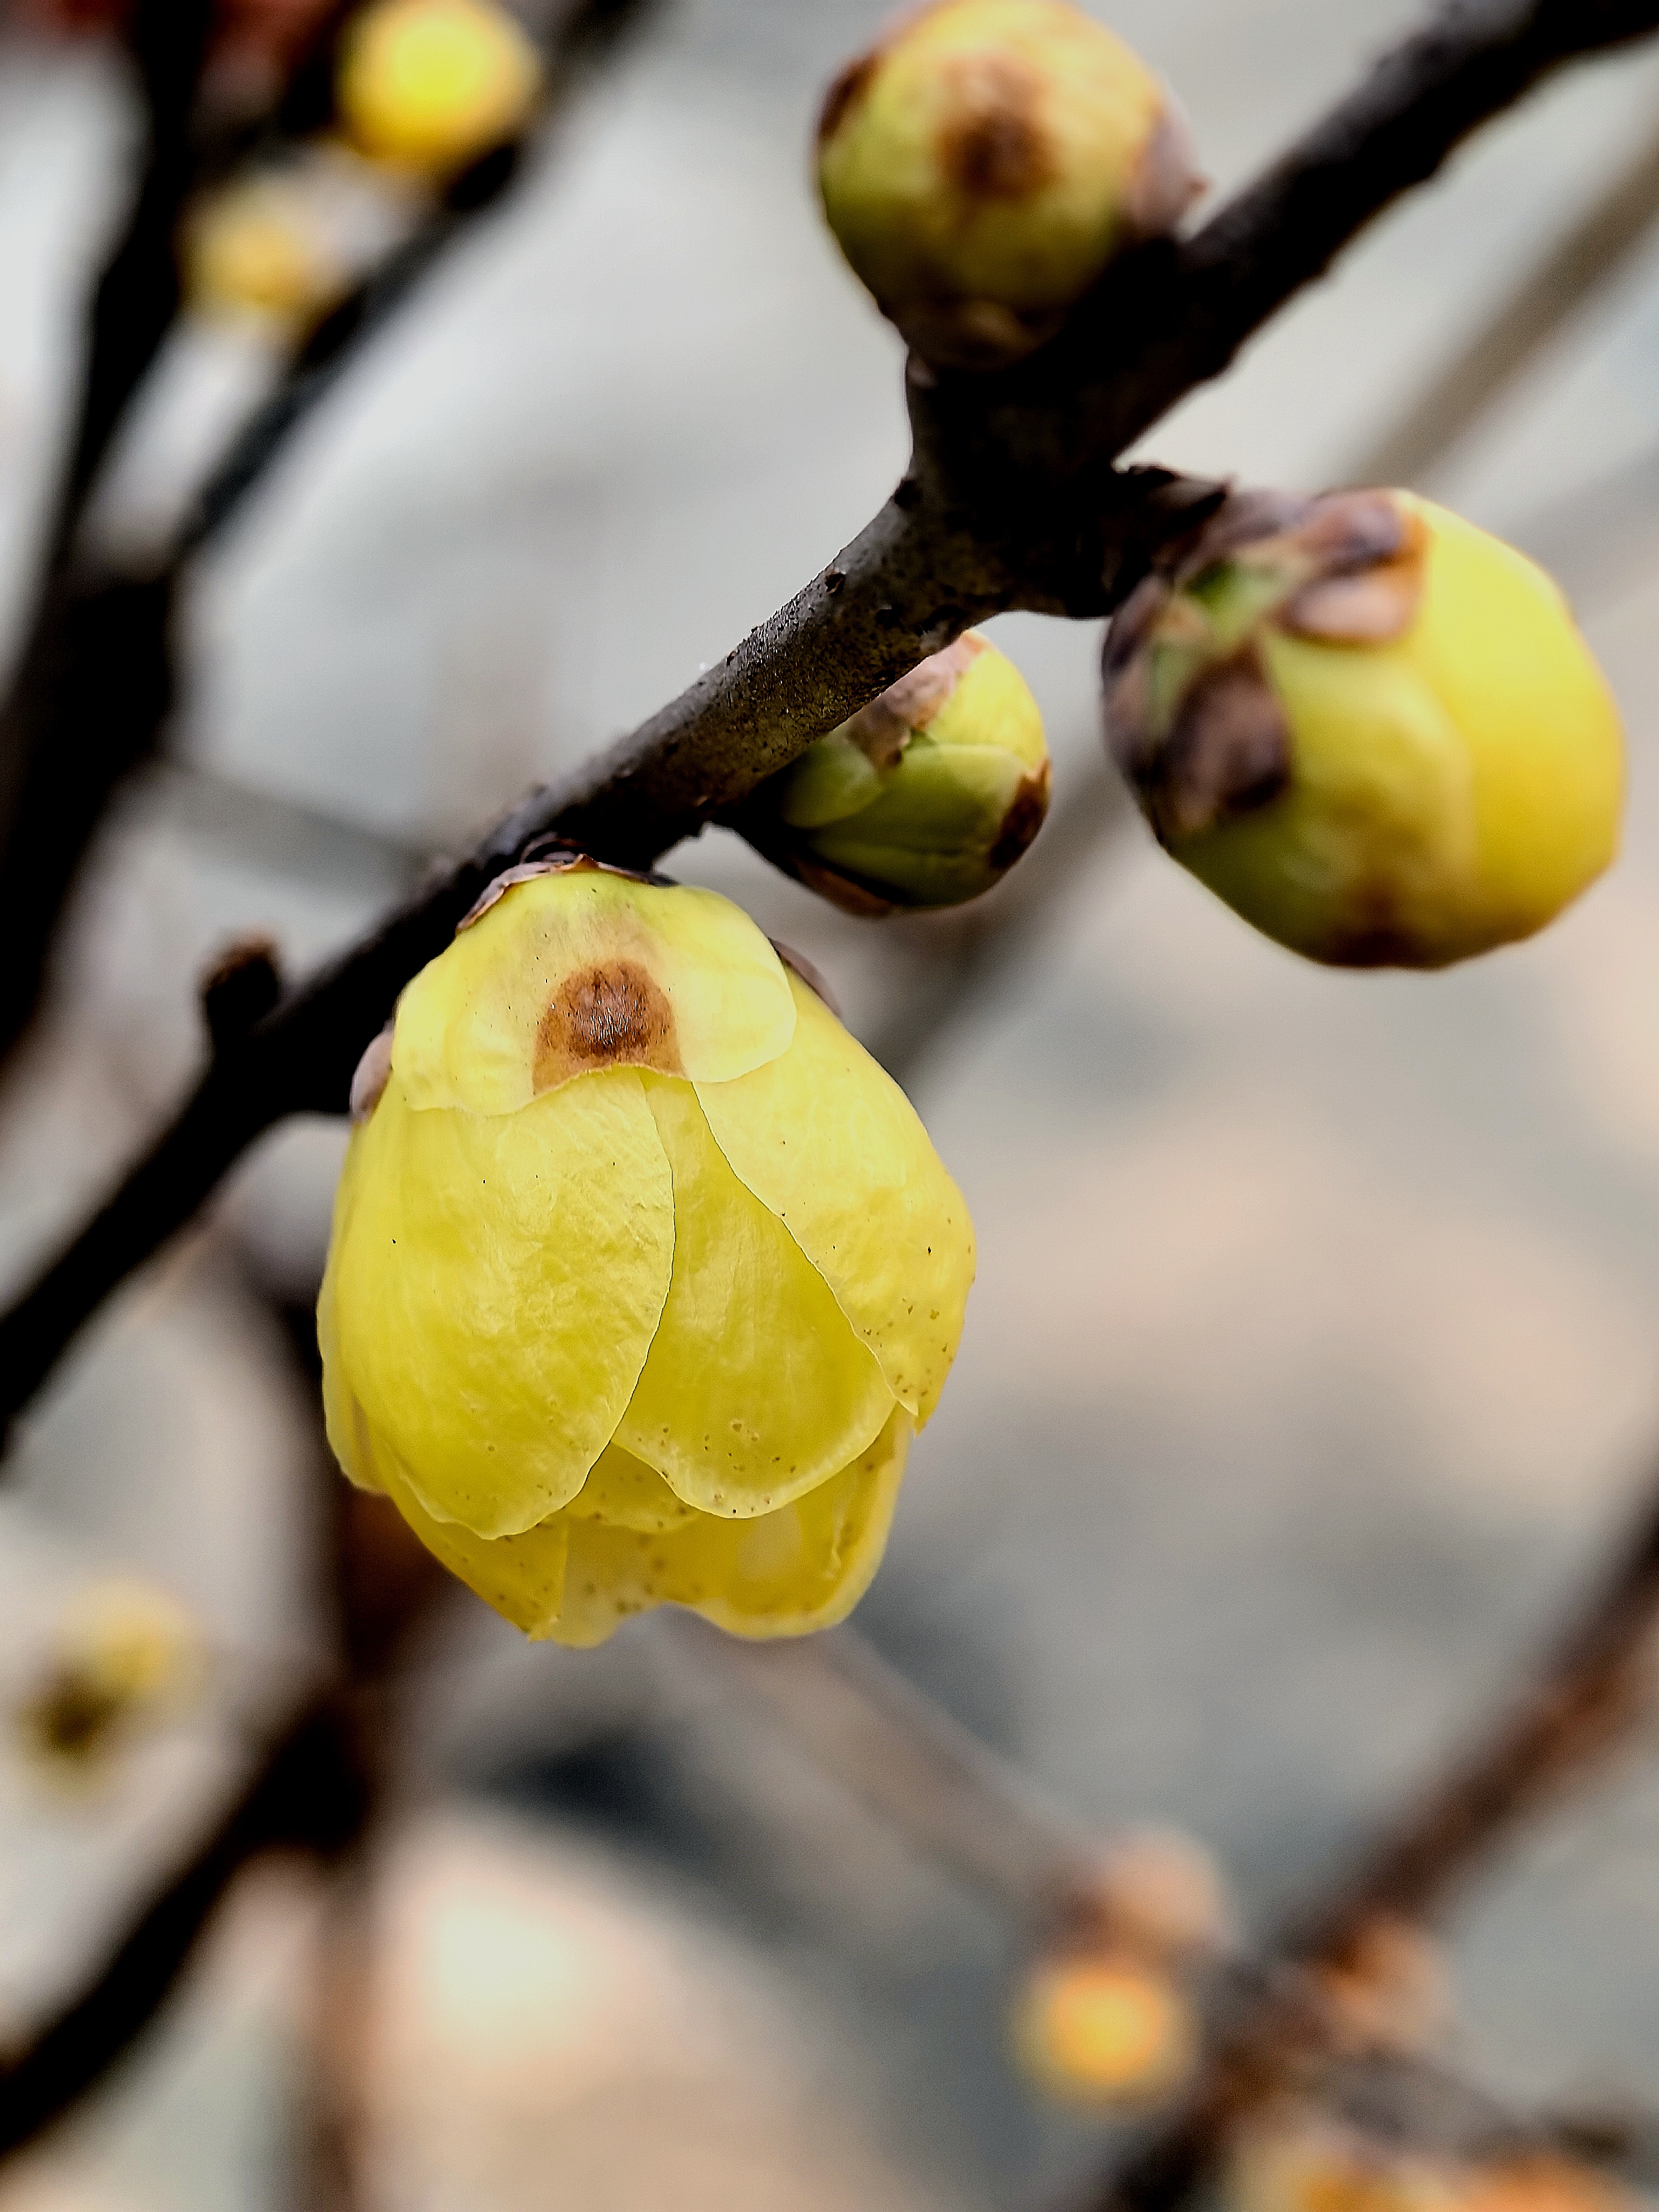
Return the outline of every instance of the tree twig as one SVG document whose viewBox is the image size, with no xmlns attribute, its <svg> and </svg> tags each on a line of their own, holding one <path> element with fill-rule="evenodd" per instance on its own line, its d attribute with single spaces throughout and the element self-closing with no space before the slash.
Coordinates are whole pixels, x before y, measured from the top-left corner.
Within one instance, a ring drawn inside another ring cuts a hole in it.
<svg viewBox="0 0 1659 2212">
<path fill-rule="evenodd" d="M 154 753 L 173 706 L 173 616 L 180 574 L 191 557 L 230 520 L 298 430 L 482 215 L 499 202 L 518 172 L 521 149 L 508 144 L 486 155 L 452 184 L 441 206 L 317 328 L 285 378 L 240 432 L 199 495 L 167 551 L 145 575 L 112 574 L 69 557 L 75 522 L 118 413 L 107 394 L 94 409 L 93 386 L 112 392 L 120 380 L 100 366 L 112 347 L 133 384 L 149 364 L 178 304 L 169 228 L 166 284 L 156 263 L 154 216 L 134 227 L 149 256 L 112 264 L 125 272 L 112 296 L 138 316 L 139 277 L 147 270 L 156 298 L 143 309 L 155 342 L 120 353 L 118 326 L 95 347 L 88 404 L 103 429 L 72 468 L 59 532 L 65 534 L 0 723 L 0 939 L 9 950 L 0 976 L 0 1061 L 14 1048 L 38 1007 L 51 947 L 76 872 L 116 787 Z M 630 27 L 653 0 L 578 0 L 553 31 L 544 123 L 580 82 L 583 67 Z"/>
<path fill-rule="evenodd" d="M 1628 1735 L 1654 1705 L 1656 1686 L 1653 1646 L 1659 1633 L 1659 1499 L 1650 1502 L 1627 1546 L 1540 1669 L 1528 1693 L 1487 1733 L 1358 1868 L 1296 1923 L 1279 1950 L 1287 1964 L 1219 2034 L 1198 2083 L 1177 2114 L 1085 2201 L 1089 2212 L 1172 2212 L 1203 2185 L 1242 2120 L 1279 2095 L 1316 2080 L 1334 2061 L 1328 2008 L 1319 2002 L 1314 1969 L 1348 1964 L 1370 1927 L 1382 1918 L 1424 1919 L 1443 1907 L 1472 1871 L 1528 1814 Z"/>
<path fill-rule="evenodd" d="M 0 2157 L 35 2140 L 125 2052 L 165 2002 L 235 1875 L 250 1859 L 270 1849 L 292 1846 L 332 1854 L 349 1841 L 362 1817 L 362 1783 L 354 1738 L 338 1700 L 325 1696 L 309 1699 L 270 1744 L 210 1832 L 167 1878 L 83 1990 L 20 2051 L 0 2061 Z"/>
<path fill-rule="evenodd" d="M 15 1413 L 108 1291 L 191 1217 L 247 1142 L 289 1111 L 339 1111 L 358 1051 L 385 1019 L 403 982 L 441 949 L 483 884 L 538 839 L 553 835 L 617 860 L 654 860 L 974 621 L 1016 605 L 1080 616 L 1109 611 L 1190 514 L 1191 488 L 1162 477 L 1113 472 L 1110 459 L 1195 385 L 1223 369 L 1245 340 L 1401 192 L 1433 173 L 1456 144 L 1557 65 L 1659 27 L 1659 0 L 1463 0 L 1378 64 L 1359 89 L 1186 244 L 1145 247 L 1114 267 L 1069 331 L 1033 362 L 997 376 L 937 376 L 914 362 L 908 381 L 916 444 L 912 471 L 861 535 L 785 607 L 618 747 L 553 788 L 535 792 L 418 900 L 293 994 L 239 1046 L 220 1055 L 175 1121 L 86 1228 L 0 1322 L 0 1416 Z"/>
</svg>

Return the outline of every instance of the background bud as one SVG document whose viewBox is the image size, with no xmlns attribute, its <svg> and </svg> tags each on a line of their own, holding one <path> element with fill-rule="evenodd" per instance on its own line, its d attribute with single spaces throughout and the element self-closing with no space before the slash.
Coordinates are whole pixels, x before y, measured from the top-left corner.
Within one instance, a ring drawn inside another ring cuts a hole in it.
<svg viewBox="0 0 1659 2212">
<path fill-rule="evenodd" d="M 818 175 L 827 219 L 849 263 L 909 343 L 931 360 L 987 368 L 1016 358 L 1045 340 L 1121 246 L 1170 228 L 1199 189 L 1184 124 L 1158 80 L 1121 41 L 1064 0 L 941 0 L 847 68 L 830 90 L 818 130 Z"/>
<path fill-rule="evenodd" d="M 836 904 L 869 916 L 957 904 L 989 889 L 1027 848 L 1045 818 L 1051 771 L 1040 711 L 1017 667 L 985 639 L 971 632 L 930 658 L 762 787 L 739 817 L 742 828 L 760 849 Z"/>
<path fill-rule="evenodd" d="M 209 315 L 248 317 L 288 330 L 300 330 L 323 314 L 344 292 L 350 279 L 305 190 L 293 178 L 273 174 L 245 178 L 204 197 L 191 211 L 185 228 L 183 260 L 185 296 L 191 307 Z"/>
<path fill-rule="evenodd" d="M 17 1710 L 16 1721 L 25 1747 L 36 1759 L 61 1771 L 96 1766 L 137 1724 L 185 1703 L 200 1680 L 204 1656 L 201 1636 L 189 1613 L 165 1592 L 137 1580 L 112 1579 L 90 1585 L 67 1607 L 59 1622 L 50 1659 Z"/>
<path fill-rule="evenodd" d="M 1617 847 L 1623 789 L 1622 740 L 1616 707 L 1553 582 L 1522 555 L 1453 514 L 1402 491 L 1363 491 L 1308 499 L 1274 494 L 1234 498 L 1204 531 L 1172 581 L 1149 578 L 1121 611 L 1109 632 L 1105 660 L 1107 740 L 1162 843 L 1248 921 L 1291 949 L 1337 965 L 1434 968 L 1534 933 L 1607 867 Z"/>
<path fill-rule="evenodd" d="M 375 160 L 439 176 L 459 169 L 523 131 L 533 112 L 541 87 L 541 61 L 532 41 L 513 17 L 493 0 L 374 0 L 351 21 L 343 42 L 336 96 L 343 124 L 358 149 Z"/>
<path fill-rule="evenodd" d="M 1185 1998 L 1168 1972 L 1134 1950 L 1066 1951 L 1039 1960 L 1017 1999 L 1013 2024 L 1014 2050 L 1025 2074 L 1045 2094 L 1064 2102 L 1103 2105 L 1155 2100 L 1176 2087 L 1193 2063 L 1197 2045 L 1195 2023 Z"/>
</svg>

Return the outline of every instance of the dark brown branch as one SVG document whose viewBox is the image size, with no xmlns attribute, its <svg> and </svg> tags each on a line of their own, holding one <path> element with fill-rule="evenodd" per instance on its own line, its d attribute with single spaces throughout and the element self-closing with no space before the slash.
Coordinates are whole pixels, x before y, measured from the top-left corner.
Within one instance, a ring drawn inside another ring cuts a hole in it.
<svg viewBox="0 0 1659 2212">
<path fill-rule="evenodd" d="M 168 553 L 145 578 L 88 573 L 70 561 L 65 537 L 0 722 L 0 939 L 9 950 L 0 976 L 0 1061 L 17 1042 L 38 1007 L 50 949 L 77 872 L 115 788 L 155 751 L 173 705 L 172 615 L 179 574 L 191 556 L 234 516 L 301 426 L 484 212 L 499 202 L 518 172 L 521 149 L 507 144 L 485 155 L 451 185 L 441 206 L 319 326 L 280 385 L 243 429 L 204 489 Z M 581 0 L 562 15 L 553 39 L 543 125 L 580 82 L 583 70 L 635 23 L 653 0 Z M 178 301 L 168 229 L 166 284 L 154 254 L 125 274 L 114 294 L 140 321 L 138 275 L 147 269 L 156 295 L 143 311 L 155 341 L 118 355 L 134 382 L 149 365 Z M 90 385 L 98 386 L 101 441 L 75 463 L 60 529 L 71 533 L 94 468 L 114 427 L 114 374 L 99 367 L 121 331 L 112 322 L 108 343 L 95 350 Z M 135 233 L 155 246 L 153 220 Z"/>
<path fill-rule="evenodd" d="M 249 1860 L 269 1849 L 297 1848 L 331 1855 L 348 1844 L 362 1817 L 363 1790 L 360 1760 L 348 1715 L 335 1699 L 310 1700 L 272 1743 L 213 1831 L 169 1876 L 80 1996 L 17 2054 L 0 2062 L 0 2157 L 32 2142 L 125 2053 L 166 2002 L 230 1882 Z"/>
<path fill-rule="evenodd" d="M 483 883 L 536 839 L 553 834 L 617 860 L 653 860 L 969 623 L 1013 605 L 1090 616 L 1110 610 L 1184 519 L 1181 486 L 1111 473 L 1110 459 L 1194 386 L 1224 368 L 1247 338 L 1401 191 L 1433 173 L 1459 142 L 1559 64 L 1659 27 L 1659 0 L 1464 0 L 1379 64 L 1361 88 L 1185 246 L 1148 246 L 1117 264 L 1067 334 L 1032 362 L 996 378 L 938 377 L 912 365 L 915 471 L 851 547 L 715 668 L 612 751 L 555 788 L 532 793 L 472 854 L 373 937 L 294 994 L 212 1068 L 178 1120 L 80 1236 L 0 1323 L 1 1414 L 23 1405 L 76 1331 L 115 1285 L 191 1217 L 246 1142 L 289 1111 L 341 1109 L 356 1053 L 387 1016 L 401 983 L 441 947 Z"/>
<path fill-rule="evenodd" d="M 1172 2212 L 1203 2185 L 1240 2122 L 1279 2094 L 1316 2080 L 1337 2057 L 1312 1969 L 1348 1964 L 1368 1929 L 1382 1918 L 1423 1919 L 1443 1908 L 1473 1870 L 1529 1814 L 1629 1735 L 1656 1703 L 1655 1639 L 1659 1636 L 1659 1501 L 1655 1504 L 1517 1707 L 1499 1720 L 1367 1860 L 1292 1929 L 1281 1948 L 1288 1965 L 1219 2035 L 1198 2084 L 1177 2116 L 1087 2201 L 1091 2212 Z"/>
</svg>

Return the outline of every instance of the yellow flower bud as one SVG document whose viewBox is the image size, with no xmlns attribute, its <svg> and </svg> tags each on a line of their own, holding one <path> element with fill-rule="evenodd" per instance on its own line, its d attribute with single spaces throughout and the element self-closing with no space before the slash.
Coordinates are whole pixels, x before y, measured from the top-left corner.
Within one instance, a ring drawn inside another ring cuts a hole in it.
<svg viewBox="0 0 1659 2212">
<path fill-rule="evenodd" d="M 1435 968 L 1533 933 L 1603 872 L 1617 849 L 1625 775 L 1618 709 L 1555 585 L 1522 555 L 1455 515 L 1403 491 L 1368 491 L 1306 500 L 1268 494 L 1230 501 L 1170 583 L 1149 579 L 1115 618 L 1105 653 L 1107 738 L 1160 840 L 1173 856 L 1262 932 L 1297 951 L 1335 965 Z"/>
<path fill-rule="evenodd" d="M 957 904 L 989 890 L 1026 850 L 1044 820 L 1051 772 L 1040 710 L 1016 666 L 986 640 L 971 631 L 921 665 L 763 786 L 737 818 L 757 847 L 822 895 L 853 912 L 875 915 Z"/>
<path fill-rule="evenodd" d="M 391 1039 L 366 1054 L 319 1316 L 330 1441 L 352 1480 L 386 1492 L 429 1549 L 528 1634 L 580 1645 L 600 1642 L 628 1613 L 676 1601 L 748 1637 L 801 1633 L 845 1616 L 878 1565 L 912 1431 L 929 1417 L 955 1352 L 974 1261 L 967 1209 L 904 1097 L 740 910 L 710 891 L 645 882 L 586 860 L 532 863 L 498 880 L 447 948 L 403 993 Z"/>
<path fill-rule="evenodd" d="M 533 113 L 542 87 L 542 64 L 534 45 L 511 15 L 492 0 L 372 0 L 350 22 L 343 40 L 337 82 L 337 103 L 344 130 L 365 155 L 395 166 L 440 176 L 459 169 L 523 131 Z"/>
<path fill-rule="evenodd" d="M 1158 80 L 1122 42 L 1066 0 L 945 0 L 902 22 L 884 41 L 843 71 L 829 93 L 818 131 L 818 176 L 828 222 L 852 267 L 916 351 L 934 361 L 987 368 L 1014 359 L 1046 340 L 1121 247 L 1171 228 L 1199 188 L 1184 124 Z"/>
<path fill-rule="evenodd" d="M 305 192 L 278 175 L 241 179 L 205 196 L 193 209 L 185 228 L 182 258 L 185 297 L 191 307 L 207 314 L 248 317 L 292 328 L 301 328 L 323 314 L 346 290 L 350 277 Z"/>
<path fill-rule="evenodd" d="M 1051 1955 L 1032 1971 L 1017 2003 L 1013 2029 L 1016 2054 L 1029 2077 L 1046 2094 L 1063 2102 L 1103 2105 L 1152 2101 L 1173 2091 L 1193 2065 L 1197 2046 L 1196 2028 L 1187 2001 L 1167 1971 L 1133 1950 L 1110 1950 Z"/>
<path fill-rule="evenodd" d="M 1405 2142 L 1375 2137 L 1320 2113 L 1293 2112 L 1277 2114 L 1253 2129 L 1240 2143 L 1231 2164 L 1223 2198 L 1232 2212 L 1462 2212 L 1468 2172 L 1457 2160 Z"/>
<path fill-rule="evenodd" d="M 64 1767 L 96 1763 L 137 1724 L 183 1704 L 199 1681 L 203 1661 L 202 1637 L 190 1614 L 165 1592 L 136 1580 L 113 1578 L 90 1585 L 68 1607 L 58 1626 L 54 1650 L 37 1684 L 20 1706 L 16 1717 L 26 1747 L 40 1759 Z"/>
</svg>

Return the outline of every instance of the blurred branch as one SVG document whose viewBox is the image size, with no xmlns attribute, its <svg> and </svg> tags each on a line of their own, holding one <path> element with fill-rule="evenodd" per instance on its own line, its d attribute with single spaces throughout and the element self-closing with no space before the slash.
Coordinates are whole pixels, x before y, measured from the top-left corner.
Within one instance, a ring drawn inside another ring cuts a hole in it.
<svg viewBox="0 0 1659 2212">
<path fill-rule="evenodd" d="M 929 1856 L 1028 1919 L 1051 1920 L 1098 1890 L 1101 1853 L 1094 1839 L 1048 1802 L 1030 1778 L 990 1750 L 878 1654 L 857 1632 L 845 1626 L 798 1642 L 748 1644 L 687 1615 L 669 1624 L 672 1635 L 707 1664 L 734 1676 L 772 1708 L 812 1760 Z"/>
<path fill-rule="evenodd" d="M 71 561 L 71 538 L 92 476 L 119 417 L 112 398 L 120 380 L 93 365 L 88 406 L 101 433 L 83 434 L 65 496 L 53 571 L 0 724 L 0 939 L 9 949 L 0 975 L 0 1062 L 16 1042 L 37 1009 L 52 943 L 80 864 L 117 786 L 153 753 L 174 703 L 173 626 L 180 574 L 191 557 L 229 520 L 302 425 L 476 221 L 500 201 L 519 171 L 521 149 L 511 144 L 486 155 L 451 185 L 441 205 L 386 263 L 340 303 L 312 335 L 284 379 L 235 440 L 163 560 L 142 578 L 90 571 Z M 171 236 L 190 171 L 185 142 L 167 205 L 165 283 L 151 234 L 161 214 L 147 218 L 145 253 L 97 310 L 116 345 L 118 303 L 151 335 L 118 356 L 131 381 L 120 392 L 121 407 L 155 355 L 179 304 Z M 554 28 L 544 120 L 570 96 L 586 65 L 628 28 L 653 0 L 579 0 Z"/>
<path fill-rule="evenodd" d="M 179 216 L 195 173 L 191 125 L 212 23 L 212 0 L 137 0 L 127 35 L 144 100 L 147 139 L 144 162 L 128 225 L 98 282 L 88 318 L 88 348 L 76 421 L 46 543 L 43 568 L 49 577 L 64 567 L 87 495 L 134 392 L 152 363 L 177 312 L 180 291 L 174 241 Z"/>
<path fill-rule="evenodd" d="M 1372 1926 L 1383 1919 L 1421 1920 L 1443 1908 L 1471 1872 L 1517 1825 L 1609 1751 L 1627 1741 L 1656 1702 L 1655 1642 L 1659 1634 L 1659 1500 L 1650 1502 L 1626 1549 L 1557 1644 L 1519 1705 L 1504 1715 L 1352 1875 L 1300 1917 L 1280 1948 L 1286 1965 L 1217 2037 L 1199 2082 L 1176 2116 L 1085 2201 L 1092 2212 L 1171 2212 L 1203 2185 L 1240 2122 L 1273 2099 L 1314 2079 L 1334 2060 L 1328 2009 L 1318 2000 L 1317 1970 L 1348 1966 Z"/>
<path fill-rule="evenodd" d="M 1415 485 L 1518 377 L 1567 321 L 1621 271 L 1659 222 L 1659 135 L 1653 136 L 1540 263 L 1526 272 L 1482 326 L 1398 421 L 1383 433 L 1359 465 L 1352 480 L 1361 485 Z"/>
<path fill-rule="evenodd" d="M 34 2140 L 125 2053 L 164 2004 L 192 1955 L 197 1942 L 237 1875 L 251 1859 L 271 1849 L 295 1847 L 328 1854 L 344 1847 L 363 1816 L 363 1780 L 356 1740 L 337 1698 L 324 1694 L 309 1699 L 273 1740 L 215 1826 L 138 1913 L 116 1949 L 79 1996 L 26 2045 L 0 2059 L 0 2157 Z"/>
<path fill-rule="evenodd" d="M 73 1334 L 111 1289 L 189 1218 L 249 1140 L 290 1111 L 341 1109 L 358 1052 L 385 1020 L 404 981 L 441 948 L 488 880 L 550 836 L 624 862 L 654 860 L 970 623 L 1012 605 L 1087 617 L 1109 611 L 1214 491 L 1153 471 L 1115 471 L 1111 459 L 1194 386 L 1224 369 L 1246 339 L 1401 191 L 1431 176 L 1462 138 L 1559 64 L 1659 27 L 1659 0 L 1463 0 L 1379 62 L 1358 90 L 1188 242 L 1158 242 L 1122 258 L 1060 338 L 1030 362 L 998 375 L 939 375 L 913 359 L 908 380 L 915 447 L 911 473 L 861 535 L 795 599 L 617 749 L 508 813 L 476 849 L 369 938 L 289 996 L 240 1042 L 220 1054 L 178 1118 L 71 1245 L 0 1322 L 4 1415 L 25 1404 Z"/>
</svg>

